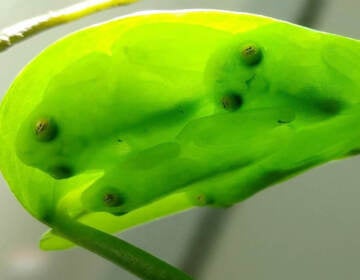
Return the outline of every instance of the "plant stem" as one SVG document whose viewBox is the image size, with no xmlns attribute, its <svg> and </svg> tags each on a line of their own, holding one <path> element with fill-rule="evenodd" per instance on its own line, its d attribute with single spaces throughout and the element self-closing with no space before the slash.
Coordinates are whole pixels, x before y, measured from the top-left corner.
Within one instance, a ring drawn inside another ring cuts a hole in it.
<svg viewBox="0 0 360 280">
<path fill-rule="evenodd" d="M 127 242 L 116 237 L 98 230 L 66 217 L 61 216 L 57 218 L 53 222 L 56 233 L 85 248 L 99 255 L 120 266 L 136 275 L 142 279 L 147 280 L 192 280 L 192 278 L 176 268 Z"/>
<path fill-rule="evenodd" d="M 0 38 L 0 52 L 5 50 L 14 44 L 40 32 L 48 29 L 68 22 L 73 21 L 96 12 L 117 6 L 130 4 L 139 1 L 137 0 L 89 0 L 55 11 L 51 11 L 46 14 L 22 21 L 12 26 L 6 28 L 1 31 Z"/>
</svg>

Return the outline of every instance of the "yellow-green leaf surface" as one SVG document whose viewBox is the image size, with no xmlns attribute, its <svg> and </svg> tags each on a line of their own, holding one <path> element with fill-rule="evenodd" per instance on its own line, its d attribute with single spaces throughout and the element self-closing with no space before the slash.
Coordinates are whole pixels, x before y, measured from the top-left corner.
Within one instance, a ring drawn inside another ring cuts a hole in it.
<svg viewBox="0 0 360 280">
<path fill-rule="evenodd" d="M 11 189 L 22 204 L 33 216 L 51 227 L 62 214 L 109 233 L 114 233 L 192 207 L 209 205 L 225 207 L 242 200 L 270 185 L 315 165 L 354 153 L 358 148 L 359 133 L 352 129 L 358 122 L 359 81 L 359 41 L 308 29 L 288 23 L 261 16 L 222 11 L 200 10 L 142 13 L 120 18 L 76 32 L 51 45 L 26 66 L 13 83 L 0 107 L 0 168 Z M 41 247 L 46 250 L 69 248 L 72 244 L 49 231 L 42 238 Z"/>
</svg>

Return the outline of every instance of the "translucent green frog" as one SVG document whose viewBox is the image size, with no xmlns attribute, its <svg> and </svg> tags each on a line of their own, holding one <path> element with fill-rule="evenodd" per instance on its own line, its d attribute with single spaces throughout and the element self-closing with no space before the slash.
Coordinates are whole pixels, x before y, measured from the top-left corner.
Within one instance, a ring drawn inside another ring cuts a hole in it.
<svg viewBox="0 0 360 280">
<path fill-rule="evenodd" d="M 309 168 L 332 160 L 356 154 L 360 151 L 360 41 L 316 31 L 267 17 L 232 12 L 199 10 L 149 13 L 137 14 L 90 27 L 70 35 L 50 46 L 39 55 L 19 74 L 2 103 L 0 110 L 0 169 L 17 198 L 32 215 L 55 230 L 44 235 L 40 246 L 46 250 L 67 248 L 73 244 L 56 235 L 57 226 L 65 216 L 110 234 L 173 213 L 198 206 L 226 207 L 243 200 L 263 189 Z"/>
</svg>

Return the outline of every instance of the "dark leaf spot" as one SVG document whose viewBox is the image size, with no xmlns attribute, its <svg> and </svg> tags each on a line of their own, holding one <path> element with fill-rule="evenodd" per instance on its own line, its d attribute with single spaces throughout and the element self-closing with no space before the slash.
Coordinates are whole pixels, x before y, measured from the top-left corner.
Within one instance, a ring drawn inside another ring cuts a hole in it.
<svg viewBox="0 0 360 280">
<path fill-rule="evenodd" d="M 235 111 L 240 108 L 243 103 L 243 101 L 240 95 L 236 94 L 230 94 L 223 96 L 223 97 L 221 101 L 224 108 L 225 109 L 229 111 Z"/>
<path fill-rule="evenodd" d="M 71 177 L 73 174 L 73 172 L 71 168 L 67 166 L 63 165 L 61 165 L 53 167 L 50 171 L 51 176 L 55 178 L 56 179 L 63 179 Z"/>
</svg>

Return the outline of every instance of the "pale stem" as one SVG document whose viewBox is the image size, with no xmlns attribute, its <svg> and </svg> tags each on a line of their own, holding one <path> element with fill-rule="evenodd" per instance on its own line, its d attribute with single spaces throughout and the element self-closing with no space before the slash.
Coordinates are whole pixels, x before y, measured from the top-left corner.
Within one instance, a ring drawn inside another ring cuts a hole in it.
<svg viewBox="0 0 360 280">
<path fill-rule="evenodd" d="M 126 5 L 139 1 L 137 0 L 89 0 L 55 11 L 51 11 L 46 14 L 27 19 L 9 27 L 3 29 L 0 34 L 0 52 L 5 50 L 20 41 L 47 29 L 56 26 L 76 20 L 96 12 L 118 6 Z"/>
</svg>

